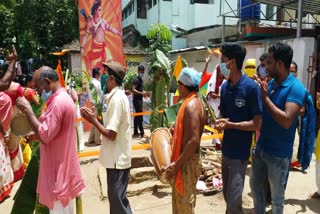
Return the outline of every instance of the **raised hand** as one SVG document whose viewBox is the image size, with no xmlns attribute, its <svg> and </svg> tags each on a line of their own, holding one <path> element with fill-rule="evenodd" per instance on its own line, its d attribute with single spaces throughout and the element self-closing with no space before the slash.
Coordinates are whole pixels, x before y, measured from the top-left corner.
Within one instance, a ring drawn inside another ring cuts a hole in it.
<svg viewBox="0 0 320 214">
<path fill-rule="evenodd" d="M 9 55 L 8 53 L 7 60 L 10 61 L 16 61 L 18 57 L 16 49 L 14 45 L 12 45 L 12 51 Z"/>
<path fill-rule="evenodd" d="M 266 81 L 262 81 L 259 79 L 257 79 L 256 82 L 258 83 L 261 90 L 262 99 L 263 99 L 264 101 L 267 96 L 268 89 L 268 85 Z"/>
</svg>

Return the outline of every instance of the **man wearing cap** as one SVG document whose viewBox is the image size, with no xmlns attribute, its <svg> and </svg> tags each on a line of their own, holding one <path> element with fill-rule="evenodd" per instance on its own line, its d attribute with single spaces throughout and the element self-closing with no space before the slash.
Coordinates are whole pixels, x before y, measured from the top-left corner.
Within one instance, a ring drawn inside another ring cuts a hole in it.
<svg viewBox="0 0 320 214">
<path fill-rule="evenodd" d="M 252 136 L 254 132 L 260 129 L 262 109 L 261 94 L 258 84 L 253 80 L 244 75 L 241 70 L 246 53 L 246 49 L 241 45 L 237 43 L 224 43 L 220 50 L 222 54 L 220 66 L 221 73 L 230 78 L 221 86 L 221 101 L 220 110 L 223 118 L 216 121 L 215 128 L 219 131 L 224 130 L 222 145 L 222 168 L 223 190 L 224 198 L 226 202 L 226 213 L 236 214 L 243 213 L 242 204 L 242 195 L 246 170 L 250 153 L 250 148 L 252 140 Z"/>
<path fill-rule="evenodd" d="M 112 62 L 108 63 L 104 63 L 107 69 L 106 93 L 107 92 L 106 98 L 107 110 L 103 115 L 103 121 L 104 125 L 100 124 L 92 111 L 87 108 L 81 108 L 81 114 L 87 121 L 91 123 L 99 130 L 102 135 L 102 146 L 101 146 L 99 159 L 102 165 L 106 168 L 107 176 L 108 199 L 109 201 L 111 214 L 126 213 L 124 214 L 132 213 L 130 205 L 127 196 L 127 189 L 131 164 L 131 143 L 132 139 L 131 134 L 131 123 L 130 108 L 128 100 L 124 92 L 121 88 L 125 74 L 122 65 L 116 62 Z"/>
<path fill-rule="evenodd" d="M 180 96 L 184 100 L 178 113 L 175 125 L 172 143 L 172 161 L 170 165 L 166 170 L 168 180 L 172 181 L 172 208 L 173 214 L 180 213 L 194 213 L 194 210 L 196 202 L 196 185 L 200 170 L 201 165 L 199 156 L 200 140 L 206 120 L 205 111 L 203 106 L 197 94 L 199 87 L 201 76 L 199 72 L 190 68 L 184 68 L 181 72 L 178 82 L 178 88 Z"/>
</svg>

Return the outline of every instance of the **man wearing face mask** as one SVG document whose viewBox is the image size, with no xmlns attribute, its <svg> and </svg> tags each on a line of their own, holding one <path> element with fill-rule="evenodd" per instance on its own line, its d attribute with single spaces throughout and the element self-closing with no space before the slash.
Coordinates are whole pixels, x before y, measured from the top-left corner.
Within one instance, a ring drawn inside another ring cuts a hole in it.
<svg viewBox="0 0 320 214">
<path fill-rule="evenodd" d="M 145 69 L 143 65 L 139 65 L 138 70 L 138 77 L 134 80 L 132 90 L 134 96 L 133 97 L 133 103 L 135 111 L 135 113 L 138 113 L 143 111 L 143 97 L 147 95 L 147 94 L 143 89 L 143 81 L 144 71 Z M 133 136 L 136 137 L 140 135 L 142 137 L 146 137 L 144 133 L 143 122 L 143 116 L 135 116 L 134 119 L 134 132 Z M 140 134 L 138 131 L 139 128 Z"/>
<path fill-rule="evenodd" d="M 224 43 L 219 50 L 222 52 L 220 67 L 221 73 L 225 76 L 229 76 L 229 79 L 221 86 L 221 99 L 220 110 L 223 118 L 216 121 L 215 128 L 219 131 L 225 130 L 222 142 L 222 168 L 223 190 L 224 198 L 226 202 L 226 213 L 235 214 L 243 213 L 242 204 L 242 195 L 246 170 L 249 158 L 253 132 L 259 130 L 261 125 L 261 116 L 262 112 L 261 93 L 257 83 L 246 75 L 241 70 L 246 53 L 246 49 L 241 45 L 237 43 Z"/>
<path fill-rule="evenodd" d="M 51 90 L 48 92 L 47 92 L 44 90 L 42 90 L 41 97 L 41 99 L 45 102 L 49 99 L 52 94 L 52 90 Z"/>
<path fill-rule="evenodd" d="M 125 74 L 122 65 L 116 62 L 104 63 L 107 68 L 108 76 L 106 84 L 107 95 L 105 101 L 108 107 L 106 111 L 103 115 L 103 125 L 98 121 L 94 113 L 89 109 L 85 107 L 81 108 L 81 114 L 87 121 L 91 123 L 99 130 L 102 135 L 102 145 L 100 149 L 100 154 L 99 159 L 101 164 L 106 168 L 107 176 L 107 180 L 108 198 L 110 206 L 110 214 L 117 214 L 119 213 L 128 214 L 132 213 L 127 195 L 127 189 L 131 164 L 131 145 L 132 141 L 131 130 L 131 123 L 130 106 L 127 97 L 121 88 Z"/>
<path fill-rule="evenodd" d="M 257 69 L 257 74 L 259 79 L 263 81 L 268 81 L 271 79 L 267 77 L 269 76 L 268 75 L 266 69 L 266 62 L 267 54 L 265 53 L 261 55 L 259 59 L 260 63 L 260 64 Z"/>
<path fill-rule="evenodd" d="M 52 90 L 53 94 L 47 101 L 46 107 L 39 119 L 35 115 L 28 101 L 24 98 L 18 98 L 16 104 L 19 109 L 27 115 L 33 129 L 40 142 L 40 165 L 37 184 L 37 192 L 39 195 L 39 202 L 49 208 L 51 213 L 74 213 L 73 199 L 80 195 L 83 191 L 85 187 L 84 181 L 81 175 L 79 160 L 77 156 L 76 143 L 76 113 L 73 101 L 65 89 L 60 84 L 56 71 L 49 67 L 43 66 L 34 74 L 34 81 L 39 92 Z"/>
</svg>

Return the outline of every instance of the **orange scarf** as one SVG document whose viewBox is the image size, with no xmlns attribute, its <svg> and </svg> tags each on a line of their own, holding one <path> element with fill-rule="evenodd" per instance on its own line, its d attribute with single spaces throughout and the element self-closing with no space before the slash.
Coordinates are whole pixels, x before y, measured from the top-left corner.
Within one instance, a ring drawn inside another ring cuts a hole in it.
<svg viewBox="0 0 320 214">
<path fill-rule="evenodd" d="M 184 127 L 183 126 L 183 122 L 186 105 L 191 101 L 191 99 L 198 96 L 196 92 L 191 92 L 188 96 L 183 102 L 179 110 L 176 121 L 173 138 L 172 147 L 172 162 L 176 162 L 179 157 L 181 153 L 181 149 L 183 136 Z M 184 196 L 184 189 L 182 177 L 182 172 L 181 167 L 177 172 L 175 184 L 176 188 L 180 195 Z"/>
</svg>

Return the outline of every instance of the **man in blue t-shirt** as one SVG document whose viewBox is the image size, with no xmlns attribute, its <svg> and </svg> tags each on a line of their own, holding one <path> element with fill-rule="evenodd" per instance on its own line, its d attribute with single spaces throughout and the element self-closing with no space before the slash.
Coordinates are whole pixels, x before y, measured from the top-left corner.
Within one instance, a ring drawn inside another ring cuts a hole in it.
<svg viewBox="0 0 320 214">
<path fill-rule="evenodd" d="M 246 55 L 246 50 L 242 45 L 235 43 L 226 43 L 221 46 L 220 52 L 222 53 L 220 67 L 221 73 L 230 79 L 224 83 L 221 88 L 221 103 L 220 107 L 222 119 L 217 120 L 215 128 L 220 131 L 224 129 L 224 134 L 222 144 L 222 168 L 223 192 L 227 207 L 226 213 L 243 213 L 242 206 L 242 195 L 246 170 L 249 158 L 253 132 L 259 130 L 261 125 L 262 104 L 261 99 L 261 92 L 257 83 L 242 73 L 241 69 Z"/>
<path fill-rule="evenodd" d="M 268 83 L 258 80 L 260 85 L 263 104 L 262 124 L 260 133 L 260 137 L 253 153 L 252 173 L 250 183 L 254 198 L 254 206 L 256 214 L 265 213 L 265 204 L 263 188 L 263 179 L 268 176 L 271 190 L 272 208 L 273 213 L 279 214 L 283 213 L 285 188 L 293 150 L 293 144 L 295 135 L 295 131 L 298 123 L 298 114 L 300 109 L 303 104 L 304 98 L 306 94 L 306 89 L 300 81 L 291 74 L 289 70 L 293 55 L 293 50 L 289 45 L 278 42 L 269 47 L 266 68 L 269 75 L 273 79 Z"/>
</svg>

